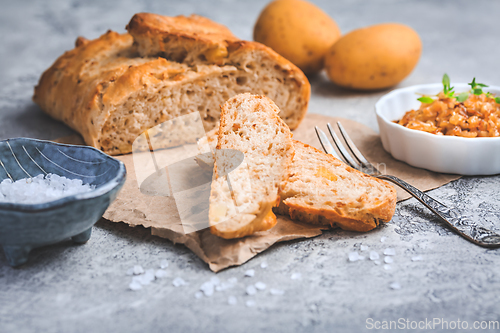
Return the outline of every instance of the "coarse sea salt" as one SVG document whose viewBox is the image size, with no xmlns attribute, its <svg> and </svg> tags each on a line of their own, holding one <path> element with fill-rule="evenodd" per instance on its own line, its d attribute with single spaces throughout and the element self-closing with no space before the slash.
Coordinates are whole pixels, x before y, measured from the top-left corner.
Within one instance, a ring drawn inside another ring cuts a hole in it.
<svg viewBox="0 0 500 333">
<path fill-rule="evenodd" d="M 184 279 L 180 278 L 181 277 L 176 277 L 172 282 L 172 283 L 174 287 L 178 287 L 183 286 L 187 284 Z"/>
<path fill-rule="evenodd" d="M 254 307 L 256 304 L 257 303 L 253 300 L 247 300 L 245 304 L 246 304 L 247 307 Z"/>
<path fill-rule="evenodd" d="M 14 182 L 10 179 L 4 179 L 0 184 L 0 202 L 18 203 L 25 204 L 38 204 L 57 200 L 69 196 L 89 192 L 96 188 L 94 185 L 85 184 L 79 179 L 71 179 L 50 173 L 45 176 L 41 174 L 35 177 L 20 179 Z"/>
<path fill-rule="evenodd" d="M 168 267 L 169 265 L 168 261 L 166 260 L 162 260 L 160 263 L 160 268 L 163 269 Z"/>
<path fill-rule="evenodd" d="M 353 251 L 348 254 L 348 259 L 350 262 L 354 262 L 360 260 L 364 260 L 364 256 L 360 256 L 358 252 L 357 251 Z"/>
<path fill-rule="evenodd" d="M 390 287 L 395 290 L 401 289 L 401 285 L 397 282 L 394 282 L 390 284 Z"/>
<path fill-rule="evenodd" d="M 258 281 L 260 282 L 255 283 L 255 287 L 257 290 L 261 290 L 261 291 L 266 289 L 266 287 L 267 287 L 265 283 Z"/>
<path fill-rule="evenodd" d="M 380 258 L 379 254 L 375 251 L 370 251 L 369 256 L 370 260 L 378 260 Z"/>
<path fill-rule="evenodd" d="M 370 248 L 369 247 L 365 245 L 361 245 L 360 248 L 361 251 L 366 251 Z"/>
<path fill-rule="evenodd" d="M 266 262 L 262 262 L 260 265 L 261 268 L 264 269 L 268 267 L 268 263 Z"/>
<path fill-rule="evenodd" d="M 245 274 L 246 277 L 253 277 L 255 275 L 255 271 L 254 269 L 250 269 L 246 271 Z"/>
<path fill-rule="evenodd" d="M 301 273 L 294 273 L 291 275 L 291 279 L 294 280 L 300 280 L 302 277 Z"/>
<path fill-rule="evenodd" d="M 394 261 L 392 257 L 388 256 L 387 255 L 384 259 L 384 261 L 386 264 L 390 264 L 394 262 L 392 261 Z"/>
<path fill-rule="evenodd" d="M 423 257 L 421 256 L 414 256 L 410 259 L 413 261 L 422 261 L 423 259 Z"/>
<path fill-rule="evenodd" d="M 155 277 L 159 279 L 163 278 L 168 276 L 168 275 L 167 271 L 166 271 L 162 269 L 158 269 L 155 273 Z"/>
<path fill-rule="evenodd" d="M 257 290 L 255 286 L 251 285 L 246 288 L 246 293 L 251 296 L 256 294 L 257 292 Z"/>
</svg>

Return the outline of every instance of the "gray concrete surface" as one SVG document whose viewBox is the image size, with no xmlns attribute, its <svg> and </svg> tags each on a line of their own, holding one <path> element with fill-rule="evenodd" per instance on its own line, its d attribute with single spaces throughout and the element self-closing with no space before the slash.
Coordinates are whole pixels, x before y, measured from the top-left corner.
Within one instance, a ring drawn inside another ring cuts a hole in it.
<svg viewBox="0 0 500 333">
<path fill-rule="evenodd" d="M 208 270 L 207 266 L 187 249 L 150 235 L 149 230 L 101 221 L 95 226 L 90 242 L 80 247 L 67 242 L 34 250 L 27 264 L 17 269 L 9 267 L 0 249 L 0 332 L 279 332 L 458 331 L 439 324 L 432 330 L 424 321 L 445 320 L 451 328 L 466 321 L 469 329 L 478 321 L 500 321 L 500 250 L 488 250 L 472 245 L 441 226 L 440 222 L 413 199 L 399 204 L 393 220 L 382 228 L 366 234 L 332 231 L 314 239 L 284 243 L 273 247 L 244 265 L 215 274 Z M 67 127 L 48 118 L 31 101 L 33 88 L 42 72 L 64 51 L 70 49 L 77 35 L 94 38 L 110 29 L 122 31 L 134 13 L 142 11 L 171 15 L 196 13 L 207 16 L 228 26 L 241 38 L 251 39 L 253 24 L 267 1 L 169 1 L 62 1 L 3 1 L 0 7 L 0 139 L 21 136 L 52 139 L 72 133 Z M 500 1 L 488 1 L 314 0 L 317 4 L 335 19 L 344 33 L 356 28 L 381 22 L 403 22 L 417 30 L 423 41 L 423 55 L 416 69 L 400 86 L 437 82 L 446 71 L 455 82 L 468 82 L 474 76 L 481 82 L 499 85 L 499 23 Z M 500 231 L 500 176 L 466 177 L 431 192 L 433 196 L 494 229 Z M 311 78 L 313 92 L 309 112 L 351 118 L 377 129 L 372 105 L 386 91 L 367 93 L 348 92 L 335 87 L 322 75 Z M 138 264 L 146 268 L 158 268 L 161 259 L 169 262 L 168 277 L 154 282 L 135 292 L 127 289 L 132 277 L 125 275 L 128 269 Z M 349 251 L 361 250 L 362 245 L 381 254 L 389 246 L 397 251 L 389 271 L 369 260 L 351 262 L 347 260 Z M 198 299 L 194 296 L 201 285 L 215 275 L 223 281 L 235 276 L 239 280 L 234 288 Z M 252 297 L 245 294 L 245 287 L 258 281 L 264 282 L 268 288 Z M 384 330 L 370 329 L 376 321 L 397 321 L 400 329 Z M 175 277 L 182 277 L 188 284 L 177 288 L 171 283 Z M 270 295 L 270 288 L 283 289 L 283 296 Z M 247 269 L 255 269 L 255 277 L 243 277 Z M 228 305 L 228 296 L 237 297 L 237 305 Z M 247 300 L 255 300 L 255 307 L 246 307 Z M 291 279 L 292 273 L 301 273 L 301 279 Z M 411 261 L 414 256 L 421 256 L 421 261 Z M 390 288 L 395 281 L 401 289 Z M 262 262 L 269 263 L 267 268 L 259 267 Z M 489 328 L 478 332 L 499 331 Z"/>
</svg>

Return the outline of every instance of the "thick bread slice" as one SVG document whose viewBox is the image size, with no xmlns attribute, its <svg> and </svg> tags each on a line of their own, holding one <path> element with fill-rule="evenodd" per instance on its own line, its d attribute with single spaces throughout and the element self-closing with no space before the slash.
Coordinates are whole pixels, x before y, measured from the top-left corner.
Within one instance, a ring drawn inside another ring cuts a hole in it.
<svg viewBox="0 0 500 333">
<path fill-rule="evenodd" d="M 265 95 L 274 100 L 281 109 L 281 116 L 291 128 L 296 128 L 305 115 L 310 94 L 310 85 L 304 74 L 290 62 L 261 44 L 241 41 L 232 35 L 228 29 L 207 19 L 197 16 L 164 17 L 151 14 L 137 14 L 128 25 L 131 34 L 120 34 L 109 31 L 98 39 L 90 41 L 79 38 L 76 47 L 62 55 L 42 76 L 32 99 L 49 115 L 64 122 L 82 135 L 86 143 L 113 155 L 129 153 L 133 142 L 144 131 L 161 123 L 199 110 L 206 132 L 215 127 L 220 117 L 220 105 L 230 97 L 246 92 Z M 168 131 L 164 131 L 156 141 L 172 144 Z M 150 49 L 146 47 L 147 42 L 152 45 Z M 159 45 L 159 35 L 163 44 Z"/>
<path fill-rule="evenodd" d="M 344 229 L 364 232 L 373 229 L 381 222 L 389 222 L 394 214 L 397 199 L 396 192 L 392 186 L 383 181 L 360 172 L 346 165 L 331 155 L 326 154 L 306 144 L 294 140 L 295 154 L 289 173 L 289 177 L 282 185 L 281 197 L 282 201 L 276 211 L 280 214 L 288 215 L 293 219 L 309 223 L 327 225 Z"/>
<path fill-rule="evenodd" d="M 221 123 L 218 134 L 217 150 L 238 150 L 244 154 L 244 159 L 240 166 L 226 175 L 223 171 L 224 166 L 228 161 L 216 157 L 213 180 L 211 187 L 209 214 L 210 229 L 213 234 L 228 239 L 244 237 L 258 231 L 268 230 L 276 224 L 276 218 L 272 211 L 272 207 L 279 204 L 279 186 L 285 179 L 294 154 L 292 135 L 287 125 L 278 117 L 279 109 L 269 98 L 247 94 L 242 94 L 229 99 L 222 108 Z"/>
</svg>

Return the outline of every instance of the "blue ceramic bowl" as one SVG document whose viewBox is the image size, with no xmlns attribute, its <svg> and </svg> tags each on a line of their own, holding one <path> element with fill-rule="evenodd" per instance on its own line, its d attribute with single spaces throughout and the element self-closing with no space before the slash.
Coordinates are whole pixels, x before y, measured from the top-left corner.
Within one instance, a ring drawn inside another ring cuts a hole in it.
<svg viewBox="0 0 500 333">
<path fill-rule="evenodd" d="M 31 249 L 44 245 L 56 243 L 69 238 L 78 243 L 85 243 L 90 238 L 92 226 L 99 220 L 114 199 L 125 182 L 126 172 L 124 164 L 120 161 L 115 159 L 92 147 L 61 144 L 48 141 L 22 138 L 0 141 L 0 181 L 9 178 L 16 180 L 50 173 L 72 179 L 81 179 L 84 184 L 95 185 L 95 189 L 88 192 L 64 197 L 58 200 L 37 204 L 21 204 L 0 202 L 0 243 L 10 265 L 15 266 L 25 263 L 28 259 L 28 255 Z"/>
</svg>

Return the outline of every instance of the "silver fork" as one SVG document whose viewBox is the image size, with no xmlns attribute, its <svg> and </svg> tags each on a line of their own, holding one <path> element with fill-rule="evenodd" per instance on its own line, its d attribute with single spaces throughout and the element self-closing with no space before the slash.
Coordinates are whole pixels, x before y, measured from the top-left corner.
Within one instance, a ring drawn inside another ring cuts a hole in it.
<svg viewBox="0 0 500 333">
<path fill-rule="evenodd" d="M 328 122 L 327 126 L 330 134 L 341 155 L 339 156 L 330 142 L 326 134 L 315 125 L 315 129 L 322 146 L 326 153 L 331 154 L 340 160 L 352 167 L 369 175 L 392 182 L 399 186 L 413 196 L 443 220 L 447 226 L 464 238 L 480 246 L 490 248 L 500 247 L 500 235 L 492 231 L 478 225 L 455 210 L 450 208 L 404 181 L 394 176 L 383 174 L 365 158 L 352 141 L 343 127 L 340 122 L 336 123 L 345 142 L 351 153 L 346 149 Z"/>
</svg>

